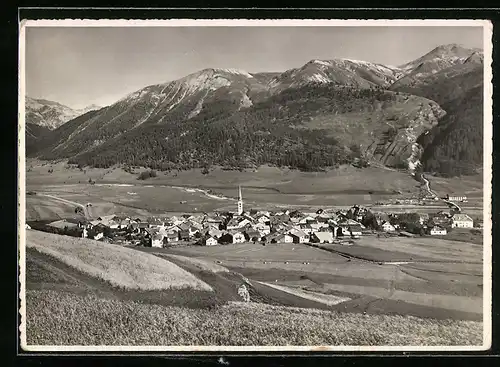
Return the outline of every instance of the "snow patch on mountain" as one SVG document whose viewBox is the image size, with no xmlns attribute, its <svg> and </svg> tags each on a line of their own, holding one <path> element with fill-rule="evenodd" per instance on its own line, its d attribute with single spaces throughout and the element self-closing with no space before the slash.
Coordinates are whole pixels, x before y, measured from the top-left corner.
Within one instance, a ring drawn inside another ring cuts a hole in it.
<svg viewBox="0 0 500 367">
<path fill-rule="evenodd" d="M 327 61 L 317 60 L 313 60 L 312 62 L 316 64 L 318 64 L 324 66 L 329 66 L 333 65 L 331 63 Z"/>
<path fill-rule="evenodd" d="M 253 78 L 253 76 L 247 72 L 242 70 L 229 68 L 230 69 L 222 68 L 218 68 L 214 70 L 216 70 L 222 72 L 230 73 L 231 74 L 240 75 L 244 76 L 248 78 Z"/>
<path fill-rule="evenodd" d="M 327 83 L 331 82 L 332 81 L 328 78 L 318 73 L 316 73 L 307 77 L 307 80 L 312 82 Z"/>
</svg>

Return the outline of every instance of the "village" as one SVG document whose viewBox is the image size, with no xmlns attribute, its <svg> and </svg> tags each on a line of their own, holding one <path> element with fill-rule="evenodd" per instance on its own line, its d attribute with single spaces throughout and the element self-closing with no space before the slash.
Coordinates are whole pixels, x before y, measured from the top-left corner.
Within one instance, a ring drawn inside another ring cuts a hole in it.
<svg viewBox="0 0 500 367">
<path fill-rule="evenodd" d="M 320 209 L 314 212 L 302 212 L 297 210 L 261 211 L 254 210 L 244 211 L 242 194 L 240 186 L 236 213 L 222 212 L 141 218 L 122 217 L 114 215 L 99 217 L 94 220 L 74 219 L 64 219 L 36 226 L 39 230 L 125 245 L 132 245 L 158 248 L 183 245 L 197 245 L 210 246 L 250 242 L 263 244 L 270 243 L 340 243 L 347 245 L 364 235 L 391 236 L 445 236 L 455 228 L 471 229 L 480 228 L 481 224 L 476 222 L 468 215 L 455 210 L 432 213 L 417 213 L 413 212 L 401 213 L 372 212 L 367 208 L 356 205 L 347 210 L 330 210 Z M 26 229 L 32 229 L 28 223 Z"/>
</svg>

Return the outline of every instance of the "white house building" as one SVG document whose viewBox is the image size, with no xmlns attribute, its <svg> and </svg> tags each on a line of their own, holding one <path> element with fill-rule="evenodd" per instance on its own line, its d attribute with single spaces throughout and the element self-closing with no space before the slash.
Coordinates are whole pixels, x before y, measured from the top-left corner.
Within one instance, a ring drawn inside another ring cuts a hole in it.
<svg viewBox="0 0 500 367">
<path fill-rule="evenodd" d="M 289 235 L 293 237 L 293 242 L 296 243 L 304 243 L 308 242 L 309 238 L 309 236 L 304 232 L 300 230 L 293 230 L 289 232 Z"/>
<path fill-rule="evenodd" d="M 244 234 L 240 232 L 236 232 L 232 234 L 233 239 L 233 243 L 244 243 L 246 239 L 245 238 Z"/>
<path fill-rule="evenodd" d="M 446 235 L 447 233 L 447 229 L 440 226 L 433 226 L 430 231 L 430 235 Z"/>
<path fill-rule="evenodd" d="M 211 246 L 218 245 L 218 240 L 216 238 L 212 237 L 208 237 L 205 241 L 205 245 L 207 246 Z"/>
<path fill-rule="evenodd" d="M 473 228 L 473 222 L 472 218 L 465 214 L 460 213 L 458 214 L 454 214 L 452 218 L 452 228 Z"/>
<path fill-rule="evenodd" d="M 161 234 L 157 233 L 151 236 L 151 247 L 162 248 L 163 246 L 163 237 Z"/>
<path fill-rule="evenodd" d="M 382 230 L 386 232 L 394 232 L 395 230 L 395 228 L 390 222 L 384 221 L 381 226 Z"/>
<path fill-rule="evenodd" d="M 467 196 L 459 196 L 457 195 L 453 196 L 447 195 L 446 198 L 447 200 L 451 201 L 466 202 L 467 200 Z"/>
</svg>

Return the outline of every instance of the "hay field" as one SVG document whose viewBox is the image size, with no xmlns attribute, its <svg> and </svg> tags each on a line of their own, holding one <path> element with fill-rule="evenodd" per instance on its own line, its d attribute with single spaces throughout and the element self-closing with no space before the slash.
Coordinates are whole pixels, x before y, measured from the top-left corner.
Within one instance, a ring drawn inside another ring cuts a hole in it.
<svg viewBox="0 0 500 367">
<path fill-rule="evenodd" d="M 53 220 L 57 220 L 63 218 L 75 218 L 80 217 L 75 212 L 75 206 L 56 200 L 52 198 L 35 195 L 34 196 L 28 195 L 26 198 L 26 221 Z"/>
<path fill-rule="evenodd" d="M 128 289 L 155 290 L 176 288 L 189 288 L 197 290 L 213 290 L 210 286 L 176 265 L 168 261 L 149 254 L 143 253 L 117 245 L 107 244 L 87 239 L 56 235 L 37 231 L 27 231 L 26 246 L 48 255 L 52 256 L 64 263 L 84 273 L 110 283 L 115 286 Z"/>
<path fill-rule="evenodd" d="M 103 299 L 93 296 L 81 296 L 51 291 L 27 291 L 27 345 L 214 345 L 218 346 L 315 345 L 405 346 L 439 346 L 482 345 L 482 322 L 423 319 L 407 316 L 354 314 L 254 304 L 233 303 L 208 310 L 202 309 L 195 310 L 183 308 L 144 304 L 135 302 Z"/>
</svg>

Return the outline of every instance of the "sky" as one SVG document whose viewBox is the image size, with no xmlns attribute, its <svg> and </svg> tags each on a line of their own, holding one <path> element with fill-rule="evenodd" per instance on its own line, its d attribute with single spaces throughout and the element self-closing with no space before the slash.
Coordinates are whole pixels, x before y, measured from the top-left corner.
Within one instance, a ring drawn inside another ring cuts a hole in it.
<svg viewBox="0 0 500 367">
<path fill-rule="evenodd" d="M 73 108 L 83 108 L 91 104 L 102 106 L 110 105 L 130 93 L 149 85 L 171 81 L 205 68 L 235 68 L 249 72 L 272 71 L 282 71 L 301 66 L 313 59 L 349 58 L 397 66 L 420 57 L 439 45 L 455 43 L 468 47 L 483 47 L 482 27 L 338 27 L 97 27 L 93 28 L 77 27 L 27 27 L 25 52 L 26 94 L 33 98 L 42 98 L 58 102 Z"/>
</svg>

